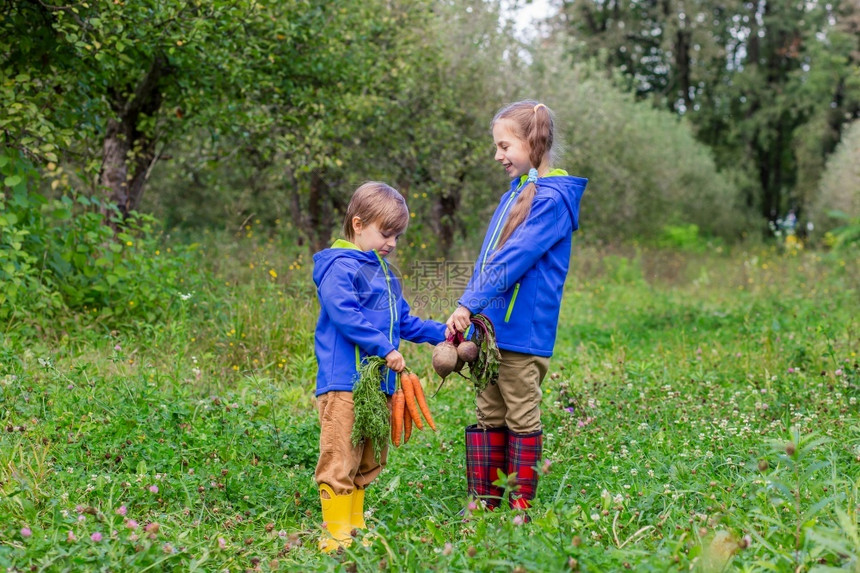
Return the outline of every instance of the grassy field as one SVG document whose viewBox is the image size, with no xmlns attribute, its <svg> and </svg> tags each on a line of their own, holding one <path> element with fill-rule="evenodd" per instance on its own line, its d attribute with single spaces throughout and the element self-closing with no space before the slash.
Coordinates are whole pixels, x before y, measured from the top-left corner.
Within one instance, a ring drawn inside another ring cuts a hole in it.
<svg viewBox="0 0 860 573">
<path fill-rule="evenodd" d="M 317 311 L 308 257 L 264 241 L 201 253 L 210 278 L 175 294 L 168 320 L 111 328 L 97 318 L 69 317 L 52 328 L 7 330 L 0 351 L 0 569 L 15 571 L 621 571 L 860 571 L 860 357 L 860 273 L 855 256 L 755 247 L 693 253 L 639 248 L 605 249 L 577 247 L 563 307 L 556 350 L 544 388 L 545 460 L 531 523 L 524 524 L 507 511 L 466 513 L 463 428 L 473 421 L 474 396 L 466 380 L 451 378 L 430 402 L 440 431 L 417 432 L 409 443 L 390 453 L 389 465 L 366 495 L 371 544 L 356 543 L 342 555 L 324 556 L 315 551 L 321 517 L 313 473 L 318 447 L 314 399 L 313 327 Z M 403 353 L 433 391 L 439 379 L 429 371 L 431 347 L 406 345 Z M 442 320 L 452 308 L 428 303 L 420 312 Z"/>
</svg>

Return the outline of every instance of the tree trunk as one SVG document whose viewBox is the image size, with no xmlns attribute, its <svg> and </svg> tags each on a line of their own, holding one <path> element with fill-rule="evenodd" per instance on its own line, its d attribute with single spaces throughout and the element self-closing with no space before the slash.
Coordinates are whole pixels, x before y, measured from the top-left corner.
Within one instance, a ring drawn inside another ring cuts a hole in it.
<svg viewBox="0 0 860 573">
<path fill-rule="evenodd" d="M 156 159 L 155 148 L 157 140 L 155 134 L 142 131 L 138 125 L 141 120 L 158 112 L 162 101 L 160 81 L 170 71 L 166 59 L 158 55 L 134 91 L 122 89 L 112 91 L 111 107 L 117 116 L 109 119 L 103 146 L 103 158 L 100 181 L 105 188 L 110 204 L 115 205 L 123 219 L 139 205 L 150 169 Z"/>
<path fill-rule="evenodd" d="M 307 210 L 302 208 L 299 183 L 292 169 L 288 169 L 288 179 L 290 183 L 289 191 L 293 222 L 299 231 L 298 236 L 298 246 L 304 245 L 306 237 L 311 237 L 307 231 L 310 227 L 310 222 Z M 311 250 L 311 254 L 316 251 Z"/>
<path fill-rule="evenodd" d="M 327 247 L 331 234 L 332 212 L 329 197 L 329 187 L 319 169 L 311 171 L 309 202 L 309 219 L 310 227 L 307 231 L 310 238 L 312 248 L 315 252 Z"/>
<path fill-rule="evenodd" d="M 115 118 L 109 119 L 103 146 L 103 161 L 100 180 L 108 193 L 109 205 L 117 206 L 122 217 L 126 216 L 128 212 L 127 206 L 128 202 L 128 166 L 126 160 L 130 150 L 129 145 L 130 135 L 122 121 Z"/>
<path fill-rule="evenodd" d="M 453 189 L 449 189 L 444 193 L 440 195 L 433 207 L 433 211 L 434 227 L 438 237 L 437 251 L 442 257 L 447 257 L 453 245 L 453 241 L 457 226 L 457 219 L 456 215 L 460 202 L 460 187 Z"/>
<path fill-rule="evenodd" d="M 691 32 L 680 29 L 676 33 L 675 50 L 676 68 L 675 72 L 676 82 L 675 82 L 677 93 L 683 99 L 687 114 L 692 112 L 693 104 L 691 97 L 690 90 L 691 84 L 690 79 L 691 73 L 690 64 Z M 677 110 L 675 101 L 670 101 L 670 109 Z"/>
</svg>

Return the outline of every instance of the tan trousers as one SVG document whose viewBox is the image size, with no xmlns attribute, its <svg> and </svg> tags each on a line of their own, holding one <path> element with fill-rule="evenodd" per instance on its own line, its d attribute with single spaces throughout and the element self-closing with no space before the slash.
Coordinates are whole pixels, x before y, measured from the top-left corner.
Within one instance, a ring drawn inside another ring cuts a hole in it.
<svg viewBox="0 0 860 573">
<path fill-rule="evenodd" d="M 541 430 L 540 409 L 542 396 L 541 383 L 548 372 L 550 358 L 502 350 L 497 384 L 488 386 L 477 398 L 477 415 L 478 425 L 481 429 L 496 428 L 507 426 L 510 431 L 520 434 L 533 433 Z"/>
<path fill-rule="evenodd" d="M 347 495 L 357 488 L 364 488 L 376 478 L 386 464 L 388 445 L 382 450 L 379 463 L 375 458 L 375 452 L 371 443 L 366 440 L 356 446 L 352 445 L 351 436 L 354 420 L 354 407 L 352 393 L 344 391 L 332 391 L 317 397 L 318 412 L 320 421 L 320 454 L 315 473 L 316 484 L 328 484 L 336 495 Z"/>
</svg>

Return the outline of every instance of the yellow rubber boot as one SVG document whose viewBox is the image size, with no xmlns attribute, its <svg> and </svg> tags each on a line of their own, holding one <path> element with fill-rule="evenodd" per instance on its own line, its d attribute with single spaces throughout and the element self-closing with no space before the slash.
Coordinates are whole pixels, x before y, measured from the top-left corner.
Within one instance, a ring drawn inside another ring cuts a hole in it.
<svg viewBox="0 0 860 573">
<path fill-rule="evenodd" d="M 358 488 L 353 492 L 351 518 L 351 523 L 352 527 L 362 530 L 367 528 L 364 517 L 364 509 L 365 489 L 361 488 Z"/>
<path fill-rule="evenodd" d="M 351 517 L 351 521 L 352 527 L 358 530 L 366 530 L 367 526 L 364 517 L 364 510 L 365 488 L 355 489 L 353 495 L 353 501 Z M 368 547 L 372 544 L 373 533 L 368 533 L 361 536 L 361 543 L 364 547 Z"/>
<path fill-rule="evenodd" d="M 331 487 L 326 484 L 320 484 L 319 488 L 323 519 L 329 535 L 324 535 L 319 542 L 319 551 L 328 552 L 336 551 L 340 546 L 347 547 L 352 543 L 351 531 L 353 527 L 351 521 L 354 492 L 346 495 L 335 495 Z"/>
</svg>

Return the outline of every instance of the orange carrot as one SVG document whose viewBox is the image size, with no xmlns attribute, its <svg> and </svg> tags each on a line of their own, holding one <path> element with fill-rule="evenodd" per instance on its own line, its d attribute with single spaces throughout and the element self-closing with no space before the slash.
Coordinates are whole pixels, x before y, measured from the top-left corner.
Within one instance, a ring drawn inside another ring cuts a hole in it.
<svg viewBox="0 0 860 573">
<path fill-rule="evenodd" d="M 418 429 L 422 431 L 424 426 L 420 418 L 419 408 L 416 402 L 416 398 L 413 383 L 417 376 L 411 373 L 401 376 L 401 384 L 405 398 L 405 407 Z"/>
<path fill-rule="evenodd" d="M 398 388 L 395 392 L 392 399 L 391 434 L 392 441 L 395 447 L 399 447 L 401 443 L 401 436 L 404 424 L 404 415 L 405 397 L 402 389 Z"/>
<path fill-rule="evenodd" d="M 403 443 L 406 444 L 409 440 L 411 436 L 412 432 L 412 428 L 413 424 L 411 415 L 407 411 L 404 415 L 404 434 Z M 404 400 L 404 407 L 405 405 L 405 398 Z"/>
<path fill-rule="evenodd" d="M 426 400 L 422 385 L 419 380 L 417 375 L 413 373 L 411 377 L 412 386 L 418 405 L 428 424 L 435 432 L 436 426 L 432 417 L 428 406 Z"/>
</svg>

